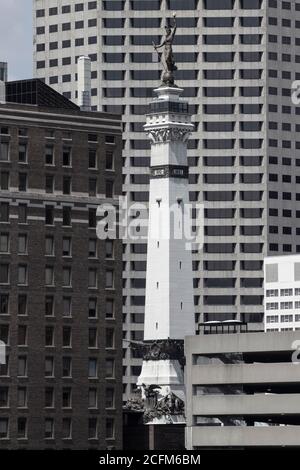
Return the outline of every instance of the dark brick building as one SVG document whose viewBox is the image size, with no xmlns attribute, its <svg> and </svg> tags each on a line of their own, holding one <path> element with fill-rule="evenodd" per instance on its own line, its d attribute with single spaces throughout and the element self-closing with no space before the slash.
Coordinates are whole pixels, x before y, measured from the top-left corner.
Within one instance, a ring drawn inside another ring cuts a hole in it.
<svg viewBox="0 0 300 470">
<path fill-rule="evenodd" d="M 96 208 L 105 200 L 117 205 L 122 183 L 121 168 L 121 124 L 118 116 L 101 113 L 82 112 L 58 94 L 55 100 L 52 89 L 47 103 L 47 87 L 28 82 L 22 89 L 31 89 L 27 100 L 16 93 L 14 100 L 23 104 L 9 103 L 0 105 L 0 339 L 7 344 L 7 364 L 0 366 L 0 449 L 93 449 L 122 448 L 122 293 L 122 249 L 120 240 L 104 241 L 96 238 Z M 32 104 L 32 95 L 37 100 Z"/>
</svg>

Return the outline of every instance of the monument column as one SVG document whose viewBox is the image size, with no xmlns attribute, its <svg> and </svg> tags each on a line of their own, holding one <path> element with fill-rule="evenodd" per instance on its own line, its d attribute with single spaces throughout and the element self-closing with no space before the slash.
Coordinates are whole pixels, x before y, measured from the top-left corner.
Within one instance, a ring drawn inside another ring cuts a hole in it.
<svg viewBox="0 0 300 470">
<path fill-rule="evenodd" d="M 190 218 L 186 219 L 189 200 L 188 184 L 187 141 L 193 127 L 187 101 L 179 97 L 184 90 L 175 86 L 173 73 L 176 68 L 173 57 L 172 44 L 176 28 L 175 22 L 173 30 L 167 25 L 165 38 L 160 46 L 155 46 L 155 49 L 164 46 L 163 59 L 164 69 L 161 86 L 154 90 L 156 97 L 151 103 L 144 128 L 151 142 L 149 221 L 146 283 L 145 329 L 144 333 L 142 370 L 137 385 L 142 391 L 145 422 L 153 424 L 184 423 L 184 403 L 185 399 L 183 370 L 184 362 L 184 352 L 183 341 L 185 336 L 195 334 L 193 295 L 192 261 L 190 244 L 187 238 L 185 222 L 190 224 Z"/>
</svg>

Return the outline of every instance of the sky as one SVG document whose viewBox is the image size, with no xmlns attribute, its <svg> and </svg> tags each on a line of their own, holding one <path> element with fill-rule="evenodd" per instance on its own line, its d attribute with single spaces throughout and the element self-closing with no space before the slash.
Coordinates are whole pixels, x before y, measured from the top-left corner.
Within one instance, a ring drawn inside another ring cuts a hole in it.
<svg viewBox="0 0 300 470">
<path fill-rule="evenodd" d="M 0 0 L 0 62 L 8 62 L 9 79 L 14 80 L 32 78 L 33 73 L 32 68 L 32 0 Z"/>
</svg>

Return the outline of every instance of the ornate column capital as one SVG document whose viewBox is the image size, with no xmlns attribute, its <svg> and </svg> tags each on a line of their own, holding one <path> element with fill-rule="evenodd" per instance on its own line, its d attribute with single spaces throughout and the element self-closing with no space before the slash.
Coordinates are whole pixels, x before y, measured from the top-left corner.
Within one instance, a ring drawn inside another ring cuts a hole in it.
<svg viewBox="0 0 300 470">
<path fill-rule="evenodd" d="M 161 128 L 151 129 L 147 131 L 152 144 L 163 143 L 173 141 L 186 142 L 192 130 L 182 127 L 183 128 L 177 127 L 172 127 L 170 128 Z"/>
<path fill-rule="evenodd" d="M 145 341 L 140 343 L 131 341 L 129 346 L 133 349 L 138 350 L 143 354 L 143 360 L 146 361 L 173 360 L 178 360 L 182 366 L 185 362 L 184 355 L 184 340 L 166 339 L 167 340 Z"/>
</svg>

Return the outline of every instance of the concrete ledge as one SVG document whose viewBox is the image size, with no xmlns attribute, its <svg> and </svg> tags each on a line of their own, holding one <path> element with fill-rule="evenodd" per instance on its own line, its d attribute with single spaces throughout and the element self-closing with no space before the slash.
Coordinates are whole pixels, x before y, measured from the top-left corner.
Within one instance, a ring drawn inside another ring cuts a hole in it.
<svg viewBox="0 0 300 470">
<path fill-rule="evenodd" d="M 280 447 L 285 446 L 300 446 L 300 426 L 289 426 L 281 427 L 277 426 L 267 427 L 213 427 L 202 426 L 200 427 L 190 427 L 186 428 L 186 436 L 189 436 L 189 441 L 192 445 L 192 447 L 198 446 L 202 447 L 239 446 L 248 447 L 255 446 L 259 447 L 268 446 Z"/>
<path fill-rule="evenodd" d="M 199 395 L 193 397 L 192 406 L 192 414 L 205 416 L 210 415 L 214 416 L 221 415 L 241 416 L 246 415 L 257 415 L 270 414 L 274 415 L 283 414 L 300 414 L 299 404 L 300 402 L 300 394 L 256 394 L 254 395 Z M 259 422 L 259 415 L 257 419 Z"/>
<path fill-rule="evenodd" d="M 221 335 L 217 334 L 207 335 L 200 338 L 197 336 L 190 336 L 186 337 L 185 342 L 186 356 L 189 357 L 190 353 L 197 354 L 220 354 L 224 353 L 249 352 L 287 351 L 291 350 L 291 354 L 296 349 L 292 346 L 294 341 L 300 341 L 300 331 L 288 331 L 283 333 L 279 332 L 258 333 L 231 334 Z"/>
<path fill-rule="evenodd" d="M 207 365 L 192 366 L 191 371 L 191 384 L 195 385 L 216 384 L 231 384 L 262 383 L 298 383 L 300 380 L 300 366 L 292 363 L 257 363 L 253 364 L 231 364 L 217 365 L 213 364 Z"/>
</svg>

